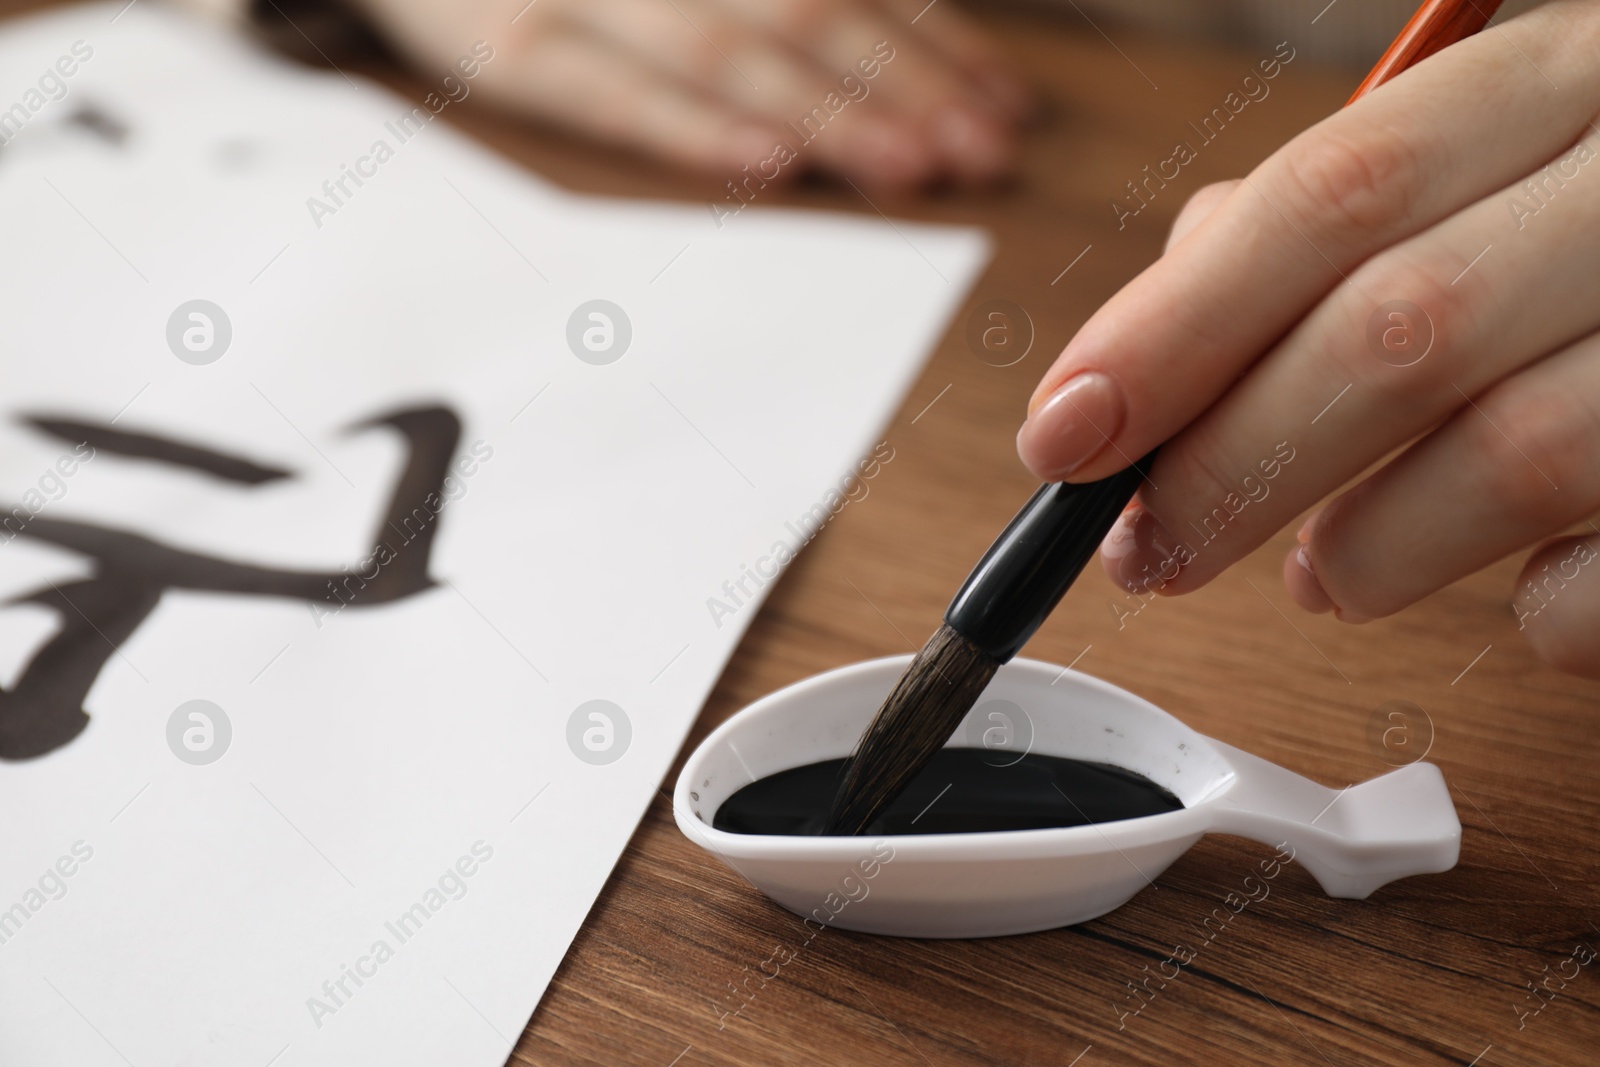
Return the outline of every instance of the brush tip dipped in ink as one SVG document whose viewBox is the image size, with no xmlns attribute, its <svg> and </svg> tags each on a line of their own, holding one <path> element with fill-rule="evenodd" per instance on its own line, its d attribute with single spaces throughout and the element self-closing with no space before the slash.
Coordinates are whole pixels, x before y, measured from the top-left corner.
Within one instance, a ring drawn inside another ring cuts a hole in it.
<svg viewBox="0 0 1600 1067">
<path fill-rule="evenodd" d="M 945 745 L 1001 665 L 1010 661 L 1044 621 L 1091 558 L 1138 487 L 1154 456 L 1153 452 L 1138 463 L 1102 480 L 1083 484 L 1051 483 L 1040 487 L 985 553 L 945 612 L 943 623 L 917 655 L 882 705 L 849 761 L 825 827 L 829 834 L 858 835 Z"/>
</svg>

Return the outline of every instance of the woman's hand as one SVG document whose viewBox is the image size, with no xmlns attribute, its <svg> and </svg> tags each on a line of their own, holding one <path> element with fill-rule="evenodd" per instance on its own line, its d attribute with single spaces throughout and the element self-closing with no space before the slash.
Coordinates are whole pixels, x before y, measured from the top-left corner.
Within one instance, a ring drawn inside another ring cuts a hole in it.
<svg viewBox="0 0 1600 1067">
<path fill-rule="evenodd" d="M 1070 342 L 1035 392 L 1018 441 L 1021 457 L 1041 478 L 1082 482 L 1108 475 L 1169 437 L 1138 499 L 1101 548 L 1106 567 L 1121 583 L 1171 594 L 1196 590 L 1331 492 L 1368 473 L 1306 521 L 1284 567 L 1285 581 L 1300 606 L 1354 623 L 1385 616 L 1515 551 L 1540 543 L 1513 591 L 1513 608 L 1539 656 L 1567 670 L 1600 678 L 1600 531 L 1589 519 L 1600 507 L 1600 49 L 1600 4 L 1554 3 L 1451 47 L 1298 137 L 1240 182 L 1202 189 L 1178 217 L 1166 254 L 1102 307 Z"/>
<path fill-rule="evenodd" d="M 588 135 L 731 178 L 772 158 L 776 144 L 785 142 L 797 156 L 794 167 L 832 171 L 874 186 L 907 186 L 940 177 L 982 181 L 1005 173 L 1014 159 L 1013 128 L 1027 104 L 1025 88 L 1007 71 L 988 39 L 948 4 L 926 4 L 926 0 L 533 0 L 359 0 L 385 34 L 422 65 L 448 68 L 474 41 L 483 40 L 495 49 L 495 61 L 484 66 L 476 84 L 501 103 Z"/>
</svg>

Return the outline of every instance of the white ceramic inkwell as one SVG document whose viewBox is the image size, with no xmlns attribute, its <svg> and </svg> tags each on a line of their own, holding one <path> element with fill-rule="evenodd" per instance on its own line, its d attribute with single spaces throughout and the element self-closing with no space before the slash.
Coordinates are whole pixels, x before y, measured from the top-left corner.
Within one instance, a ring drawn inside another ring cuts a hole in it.
<svg viewBox="0 0 1600 1067">
<path fill-rule="evenodd" d="M 712 827 L 716 811 L 733 793 L 756 779 L 798 766 L 848 756 L 872 716 L 911 660 L 901 655 L 827 671 L 760 699 L 722 724 L 691 754 L 676 784 L 673 812 L 681 830 L 781 906 L 825 924 L 863 932 L 926 938 L 965 938 L 1018 934 L 1085 922 L 1123 905 L 1208 832 L 1237 835 L 1291 852 L 1330 896 L 1360 899 L 1399 877 L 1449 870 L 1459 857 L 1460 824 L 1442 774 L 1434 764 L 1415 763 L 1343 790 L 1326 788 L 1291 771 L 1199 733 L 1145 700 L 1096 678 L 1036 661 L 1017 659 L 1000 669 L 950 745 L 970 748 L 999 700 L 1026 711 L 1033 752 L 1111 765 L 1141 774 L 1182 800 L 1183 809 L 1113 822 L 1045 829 L 832 838 L 731 833 Z"/>
</svg>

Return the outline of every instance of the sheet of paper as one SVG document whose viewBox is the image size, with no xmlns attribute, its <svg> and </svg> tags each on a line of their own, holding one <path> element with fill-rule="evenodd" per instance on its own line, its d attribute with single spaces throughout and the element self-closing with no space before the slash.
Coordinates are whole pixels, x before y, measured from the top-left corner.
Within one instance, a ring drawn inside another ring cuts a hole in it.
<svg viewBox="0 0 1600 1067">
<path fill-rule="evenodd" d="M 291 69 L 154 5 L 81 7 L 0 27 L 0 110 L 19 102 L 0 154 L 0 277 L 7 342 L 0 414 L 0 873 L 0 1062 L 34 1065 L 497 1064 L 503 1062 L 762 596 L 806 521 L 879 442 L 878 434 L 987 257 L 984 236 L 969 230 L 749 209 L 719 228 L 705 209 L 574 197 L 514 168 L 433 119 L 401 142 L 390 126 L 416 104 L 338 76 Z M 364 156 L 369 175 L 326 214 L 307 205 Z"/>
</svg>

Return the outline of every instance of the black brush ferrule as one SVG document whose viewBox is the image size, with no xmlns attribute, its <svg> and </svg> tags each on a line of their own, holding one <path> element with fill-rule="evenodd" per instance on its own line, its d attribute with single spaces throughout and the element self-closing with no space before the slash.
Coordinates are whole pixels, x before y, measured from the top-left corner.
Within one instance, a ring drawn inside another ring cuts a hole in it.
<svg viewBox="0 0 1600 1067">
<path fill-rule="evenodd" d="M 1134 494 L 1154 460 L 1154 450 L 1135 465 L 1102 480 L 1083 484 L 1049 483 L 1041 486 L 993 543 L 957 593 L 943 617 L 946 624 L 1000 664 L 1009 661 L 1033 635 L 1079 575 Z"/>
</svg>

